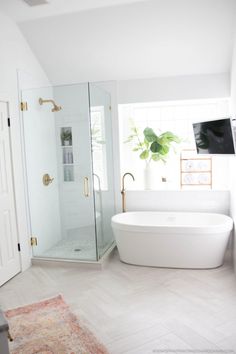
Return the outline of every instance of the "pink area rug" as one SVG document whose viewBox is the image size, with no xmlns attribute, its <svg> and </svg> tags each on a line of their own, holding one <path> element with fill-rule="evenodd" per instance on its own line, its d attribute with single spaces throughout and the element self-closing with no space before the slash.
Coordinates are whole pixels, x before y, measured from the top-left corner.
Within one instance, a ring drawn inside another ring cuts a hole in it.
<svg viewBox="0 0 236 354">
<path fill-rule="evenodd" d="M 98 354 L 109 354 L 104 346 L 100 344 L 91 332 L 80 324 L 75 315 L 72 314 L 61 296 L 57 297 L 30 305 L 6 311 L 5 314 L 8 320 L 11 334 L 14 340 L 10 344 L 10 350 L 11 354 Z"/>
</svg>

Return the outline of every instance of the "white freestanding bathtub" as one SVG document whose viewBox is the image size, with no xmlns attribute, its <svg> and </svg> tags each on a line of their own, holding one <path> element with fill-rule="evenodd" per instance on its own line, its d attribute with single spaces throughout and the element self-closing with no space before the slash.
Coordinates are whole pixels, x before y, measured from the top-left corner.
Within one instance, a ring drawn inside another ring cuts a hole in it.
<svg viewBox="0 0 236 354">
<path fill-rule="evenodd" d="M 226 249 L 231 231 L 233 227 L 233 222 L 231 218 L 225 215 L 209 213 L 175 212 L 128 212 L 113 216 L 112 221 L 112 226 L 121 260 L 122 261 L 130 264 L 148 266 L 178 268 L 192 268 L 201 269 L 214 268 L 223 264 Z"/>
</svg>

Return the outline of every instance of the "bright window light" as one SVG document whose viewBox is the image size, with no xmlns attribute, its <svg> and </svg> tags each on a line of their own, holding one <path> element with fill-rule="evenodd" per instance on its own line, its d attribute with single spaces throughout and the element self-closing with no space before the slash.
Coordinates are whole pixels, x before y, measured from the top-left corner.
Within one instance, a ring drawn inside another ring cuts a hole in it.
<svg viewBox="0 0 236 354">
<path fill-rule="evenodd" d="M 157 176 L 161 175 L 165 179 L 165 183 L 160 182 L 158 177 L 155 189 L 180 189 L 180 156 L 181 150 L 195 150 L 195 144 L 192 126 L 192 123 L 207 120 L 212 120 L 229 117 L 229 98 L 218 98 L 212 99 L 196 100 L 140 103 L 119 105 L 120 150 L 121 166 L 121 174 L 128 171 L 133 173 L 136 177 L 136 183 L 129 186 L 138 190 L 144 189 L 143 172 L 145 166 L 145 162 L 139 158 L 139 152 L 133 151 L 133 142 L 125 142 L 131 133 L 131 127 L 135 125 L 141 132 L 147 127 L 152 128 L 158 135 L 166 131 L 170 131 L 181 138 L 182 142 L 176 145 L 176 151 L 171 152 L 166 164 L 159 162 L 152 161 L 151 165 Z M 213 157 L 213 189 L 227 189 L 228 185 L 227 170 L 228 172 L 228 157 Z M 194 189 L 193 185 L 190 189 Z"/>
</svg>

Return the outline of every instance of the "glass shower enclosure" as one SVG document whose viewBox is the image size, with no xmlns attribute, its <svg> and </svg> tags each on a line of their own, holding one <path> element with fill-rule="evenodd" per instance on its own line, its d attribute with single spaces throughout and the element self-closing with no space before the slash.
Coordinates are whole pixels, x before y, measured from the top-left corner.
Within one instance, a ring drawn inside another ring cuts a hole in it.
<svg viewBox="0 0 236 354">
<path fill-rule="evenodd" d="M 27 90 L 22 91 L 22 101 L 28 109 L 23 111 L 23 120 L 24 140 L 31 236 L 31 243 L 33 247 L 33 256 L 37 258 L 88 261 L 98 261 L 114 243 L 111 227 L 111 218 L 115 213 L 112 139 L 111 98 L 109 93 L 105 91 L 101 84 L 79 84 L 58 86 Z"/>
</svg>

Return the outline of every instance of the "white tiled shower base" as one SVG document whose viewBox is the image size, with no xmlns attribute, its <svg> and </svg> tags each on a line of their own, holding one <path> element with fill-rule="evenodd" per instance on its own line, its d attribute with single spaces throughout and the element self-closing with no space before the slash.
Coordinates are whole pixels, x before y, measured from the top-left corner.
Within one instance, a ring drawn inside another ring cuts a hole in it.
<svg viewBox="0 0 236 354">
<path fill-rule="evenodd" d="M 96 244 L 94 231 L 94 227 L 86 227 L 68 230 L 66 237 L 61 240 L 55 245 L 51 248 L 43 253 L 40 257 L 59 259 L 77 260 L 86 261 L 96 261 Z M 110 245 L 106 243 L 105 245 L 102 240 L 98 240 L 99 255 L 102 255 L 107 249 Z"/>
</svg>

